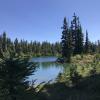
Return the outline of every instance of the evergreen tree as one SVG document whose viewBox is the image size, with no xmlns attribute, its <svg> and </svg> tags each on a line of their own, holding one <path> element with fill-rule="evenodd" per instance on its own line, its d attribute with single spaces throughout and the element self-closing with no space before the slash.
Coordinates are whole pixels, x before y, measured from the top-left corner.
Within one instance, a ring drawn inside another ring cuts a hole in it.
<svg viewBox="0 0 100 100">
<path fill-rule="evenodd" d="M 62 51 L 62 57 L 67 57 L 67 51 L 66 53 L 67 47 L 67 37 L 68 29 L 68 25 L 66 19 L 67 18 L 64 18 L 63 25 L 62 30 L 63 28 L 62 35 L 61 41 L 62 39 L 61 43 Z"/>
<path fill-rule="evenodd" d="M 67 62 L 71 62 L 72 49 L 72 34 L 70 30 L 69 29 L 67 36 Z"/>
<path fill-rule="evenodd" d="M 7 40 L 6 33 L 4 31 L 2 38 L 2 48 L 3 52 L 6 52 L 7 50 Z"/>
<path fill-rule="evenodd" d="M 0 59 L 3 55 L 2 44 L 2 36 L 0 36 Z"/>
<path fill-rule="evenodd" d="M 99 54 L 100 52 L 100 40 L 98 40 L 97 51 Z"/>
<path fill-rule="evenodd" d="M 77 34 L 77 53 L 79 54 L 83 53 L 83 39 L 84 41 L 83 37 L 82 28 L 83 27 L 79 26 Z"/>
<path fill-rule="evenodd" d="M 72 37 L 73 51 L 74 54 L 79 54 L 83 53 L 83 39 L 84 41 L 83 37 L 82 28 L 80 24 L 79 17 L 78 18 L 74 12 L 73 20 L 71 22 L 71 27 Z"/>
<path fill-rule="evenodd" d="M 18 39 L 16 38 L 14 42 L 15 50 L 15 51 L 17 54 L 19 50 L 18 43 Z"/>
<path fill-rule="evenodd" d="M 61 54 L 61 43 L 57 42 L 56 42 L 54 47 L 52 47 L 56 50 L 53 51 L 55 51 L 55 55 L 57 55 Z M 51 52 L 51 54 L 52 54 L 52 53 Z"/>
<path fill-rule="evenodd" d="M 89 43 L 88 32 L 86 30 L 86 34 L 85 47 L 85 53 L 88 53 L 89 51 Z"/>
<path fill-rule="evenodd" d="M 33 71 L 34 73 L 36 67 L 35 67 L 34 63 L 28 61 L 30 60 L 26 58 L 10 57 L 5 57 L 1 60 L 0 61 L 0 91 L 1 93 L 0 100 L 22 100 L 25 92 L 29 85 L 29 82 L 27 80 L 28 76 L 33 74 Z"/>
<path fill-rule="evenodd" d="M 12 52 L 13 54 L 15 47 L 14 49 L 14 45 L 10 38 L 7 38 L 7 52 L 11 54 Z"/>
<path fill-rule="evenodd" d="M 14 42 L 15 49 L 15 53 L 19 55 L 20 55 L 21 51 L 21 44 L 19 43 L 17 37 Z"/>
<path fill-rule="evenodd" d="M 69 30 L 68 25 L 66 19 L 67 18 L 64 18 L 63 27 L 62 26 L 63 31 L 62 32 L 62 36 L 61 41 L 62 39 L 61 43 L 62 51 L 62 57 L 66 58 L 66 61 L 69 62 L 70 62 L 71 54 L 72 42 L 71 44 L 72 40 L 71 42 L 72 37 L 71 36 L 71 32 Z"/>
<path fill-rule="evenodd" d="M 76 42 L 77 38 L 77 26 L 78 28 L 77 21 L 77 17 L 74 12 L 73 20 L 71 22 L 71 27 L 72 39 L 73 51 L 74 54 L 75 52 L 76 46 L 77 42 L 76 44 L 77 40 Z"/>
</svg>

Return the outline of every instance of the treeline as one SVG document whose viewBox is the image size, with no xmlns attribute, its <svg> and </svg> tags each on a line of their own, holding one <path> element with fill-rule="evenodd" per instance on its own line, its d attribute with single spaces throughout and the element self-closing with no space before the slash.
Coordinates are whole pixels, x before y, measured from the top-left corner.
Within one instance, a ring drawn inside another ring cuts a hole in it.
<svg viewBox="0 0 100 100">
<path fill-rule="evenodd" d="M 7 36 L 5 32 L 0 36 L 0 55 L 3 55 L 1 54 L 6 52 L 12 54 L 12 53 L 16 53 L 18 55 L 25 55 L 40 56 L 58 56 L 61 52 L 61 46 L 59 42 L 54 43 L 50 43 L 46 41 L 45 41 L 41 43 L 37 41 L 31 41 L 30 43 L 26 40 L 20 40 L 20 42 L 17 38 L 13 41 L 9 38 Z"/>
<path fill-rule="evenodd" d="M 96 42 L 97 43 L 92 43 L 89 39 L 87 29 L 86 32 L 86 36 L 84 39 L 84 33 L 83 33 L 81 24 L 79 20 L 79 16 L 78 18 L 74 12 L 73 20 L 72 18 L 71 24 L 68 23 L 65 16 L 65 19 L 64 17 L 63 25 L 62 30 L 63 28 L 61 42 L 62 53 L 62 57 L 67 59 L 65 60 L 68 62 L 72 61 L 71 60 L 71 57 L 72 55 L 81 54 L 94 53 L 99 52 L 100 54 L 100 41 Z"/>
<path fill-rule="evenodd" d="M 74 14 L 73 18 L 71 22 L 72 23 L 68 23 L 65 16 L 65 19 L 64 17 L 63 25 L 62 30 L 63 28 L 61 42 L 52 43 L 45 41 L 41 43 L 37 41 L 33 41 L 29 42 L 26 40 L 18 40 L 18 38 L 17 38 L 13 41 L 9 38 L 7 36 L 5 32 L 4 33 L 0 35 L 0 56 L 1 54 L 6 52 L 10 54 L 15 53 L 18 55 L 23 55 L 40 56 L 60 56 L 62 53 L 62 57 L 63 57 L 67 58 L 67 62 L 70 62 L 70 59 L 72 55 L 81 54 L 94 53 L 98 53 L 96 52 L 100 53 L 100 43 L 99 39 L 98 41 L 94 43 L 89 40 L 88 33 L 86 29 L 86 33 L 83 33 L 82 27 L 80 22 L 79 20 L 79 16 L 78 18 L 74 12 Z"/>
</svg>

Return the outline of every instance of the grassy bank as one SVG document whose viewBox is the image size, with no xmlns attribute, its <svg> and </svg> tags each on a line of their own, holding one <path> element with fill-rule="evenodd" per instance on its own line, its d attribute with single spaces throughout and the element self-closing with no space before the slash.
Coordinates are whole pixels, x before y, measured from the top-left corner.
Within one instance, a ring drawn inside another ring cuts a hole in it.
<svg viewBox="0 0 100 100">
<path fill-rule="evenodd" d="M 77 55 L 73 57 L 72 58 L 72 63 L 69 65 L 67 64 L 63 71 L 63 73 L 60 73 L 57 78 L 55 83 L 51 84 L 46 84 L 42 90 L 41 94 L 45 100 L 100 100 L 100 54 L 89 55 L 89 54 L 87 55 Z M 68 66 L 70 67 L 67 67 Z"/>
</svg>

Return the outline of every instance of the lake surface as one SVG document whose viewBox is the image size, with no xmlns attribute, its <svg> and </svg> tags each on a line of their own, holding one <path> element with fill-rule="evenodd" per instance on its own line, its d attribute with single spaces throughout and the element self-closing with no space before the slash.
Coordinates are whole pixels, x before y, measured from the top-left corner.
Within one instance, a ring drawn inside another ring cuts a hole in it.
<svg viewBox="0 0 100 100">
<path fill-rule="evenodd" d="M 30 75 L 29 80 L 35 80 L 36 79 L 35 85 L 36 84 L 38 84 L 45 81 L 46 82 L 50 81 L 54 81 L 59 73 L 62 72 L 63 68 L 63 66 L 64 65 L 60 64 L 55 63 L 55 62 L 57 58 L 58 57 L 35 57 L 31 59 L 31 61 L 39 63 L 38 64 L 38 68 L 37 68 L 35 73 L 33 73 L 35 74 L 31 76 Z"/>
</svg>

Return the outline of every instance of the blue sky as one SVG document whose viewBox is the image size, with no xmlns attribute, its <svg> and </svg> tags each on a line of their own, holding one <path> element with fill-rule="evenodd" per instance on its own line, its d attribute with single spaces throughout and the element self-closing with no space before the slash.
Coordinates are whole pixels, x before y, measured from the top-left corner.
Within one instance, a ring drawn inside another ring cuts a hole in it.
<svg viewBox="0 0 100 100">
<path fill-rule="evenodd" d="M 32 40 L 42 41 L 46 40 L 50 42 L 60 41 L 61 35 L 61 28 L 64 16 L 66 16 L 69 22 L 72 18 L 74 11 L 80 18 L 80 20 L 83 27 L 83 33 L 87 29 L 89 33 L 90 40 L 93 41 L 100 39 L 100 0 L 0 0 L 0 34 L 5 31 L 9 37 L 13 39 L 13 40 L 17 37 L 20 39 L 24 39 L 29 41 Z"/>
</svg>

